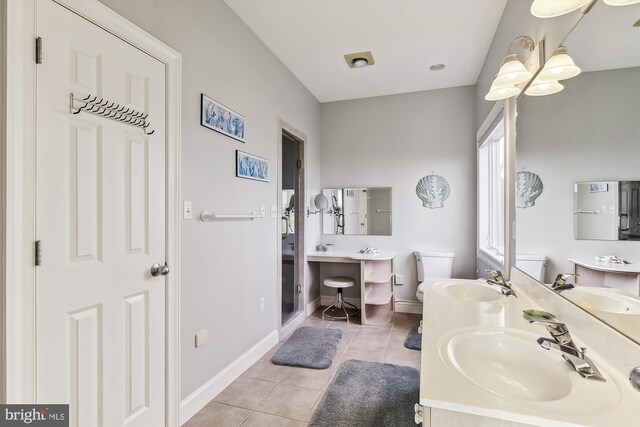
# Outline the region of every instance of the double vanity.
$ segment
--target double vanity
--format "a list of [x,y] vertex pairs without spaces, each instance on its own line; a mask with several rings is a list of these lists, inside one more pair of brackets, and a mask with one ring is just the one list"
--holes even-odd
[[[505,295],[504,288],[477,280],[433,279],[425,280],[420,397],[417,417],[426,426],[474,425],[517,426],[523,425],[560,426],[578,425],[619,426],[637,425],[640,405],[640,392],[635,390],[628,379],[630,373],[640,361],[640,351],[636,343],[615,331],[517,269],[513,269],[510,281],[514,295]],[[523,311],[532,309],[554,313],[556,319],[524,318]],[[605,381],[598,379],[599,373]]]

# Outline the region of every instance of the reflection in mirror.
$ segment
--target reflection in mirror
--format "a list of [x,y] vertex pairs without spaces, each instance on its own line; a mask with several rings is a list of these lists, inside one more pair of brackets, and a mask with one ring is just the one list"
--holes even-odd
[[295,223],[294,219],[293,214],[295,208],[294,204],[295,198],[294,190],[282,190],[282,204],[283,202],[282,211],[283,212],[282,219],[282,239],[285,240],[292,234],[295,232]]
[[328,207],[323,212],[323,234],[362,235],[391,235],[391,188],[341,188],[323,189],[323,195],[328,199]]
[[[537,253],[549,256],[545,281],[550,284],[558,273],[581,273],[575,280],[576,288],[563,291],[560,295],[576,303],[640,343],[640,315],[634,307],[640,307],[640,243],[628,237],[637,234],[637,203],[628,195],[640,177],[640,29],[633,26],[640,17],[640,3],[620,8],[607,6],[599,1],[582,19],[562,44],[583,72],[574,78],[563,80],[564,90],[554,95],[539,97],[522,96],[518,101],[516,156],[516,171],[536,174],[540,180],[534,203],[521,204],[517,211],[517,253]],[[531,188],[518,185],[519,196],[526,200]],[[616,257],[628,260],[630,264],[615,263]],[[600,227],[599,221],[606,224],[606,229]],[[574,207],[574,195],[579,199]]]
[[574,213],[575,239],[606,240],[640,240],[640,181],[591,181],[574,183]]

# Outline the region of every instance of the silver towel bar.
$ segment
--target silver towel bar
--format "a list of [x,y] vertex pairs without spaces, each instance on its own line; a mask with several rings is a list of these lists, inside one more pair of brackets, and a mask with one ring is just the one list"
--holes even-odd
[[245,214],[221,214],[211,213],[206,211],[202,211],[200,215],[200,219],[205,222],[212,220],[225,219],[248,219],[252,220],[264,218],[262,215],[258,215],[253,212],[247,215]]

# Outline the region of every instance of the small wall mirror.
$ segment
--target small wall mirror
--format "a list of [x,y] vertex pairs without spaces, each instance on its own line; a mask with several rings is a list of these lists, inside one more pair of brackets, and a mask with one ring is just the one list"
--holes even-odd
[[640,181],[589,181],[574,183],[574,227],[576,239],[603,240],[640,240]]
[[323,211],[323,234],[360,235],[391,235],[392,230],[391,211],[391,188],[385,187],[351,187],[347,188],[335,188],[323,189],[323,194],[328,202],[327,209]]
[[315,207],[321,211],[327,210],[326,209],[328,208],[329,204],[327,197],[323,194],[319,194],[315,196],[314,201]]

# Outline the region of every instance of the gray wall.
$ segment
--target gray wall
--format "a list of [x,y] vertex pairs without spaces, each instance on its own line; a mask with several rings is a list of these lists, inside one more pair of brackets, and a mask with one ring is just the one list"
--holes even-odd
[[519,102],[517,124],[517,170],[525,169],[537,173],[543,182],[545,188],[533,207],[517,210],[517,253],[535,253],[549,256],[550,262],[547,268],[547,281],[551,281],[555,274],[569,272],[568,257],[593,259],[595,255],[611,254],[640,261],[640,242],[574,240],[573,183],[577,181],[622,180],[640,180],[640,146],[638,142],[640,103],[640,67],[619,70],[585,73],[564,82],[565,88],[562,92],[546,97],[524,97]]
[[[277,300],[277,247],[282,244],[277,230],[279,219],[269,217],[269,205],[277,203],[277,118],[280,117],[307,135],[307,189],[314,194],[319,190],[320,104],[266,47],[221,0],[102,0],[105,4],[183,54],[182,199],[192,201],[195,217],[204,209],[225,213],[248,213],[263,204],[267,207],[267,218],[262,220],[204,224],[196,219],[182,222],[181,263],[181,329],[182,397],[186,396],[210,379],[277,327],[279,304]],[[201,91],[246,116],[246,145],[199,125],[200,95]],[[235,178],[235,149],[243,150],[270,160],[271,171],[269,184]],[[194,333],[203,328],[209,329],[209,341],[204,347],[194,348]],[[307,233],[310,247],[314,245],[319,226],[311,223]],[[259,299],[265,297],[266,311],[259,313]]]
[[[325,242],[335,242],[335,249],[360,249],[367,246],[398,252],[396,260],[396,271],[405,275],[406,285],[396,287],[396,299],[415,300],[416,280],[416,267],[412,250],[453,251],[457,254],[454,264],[454,276],[459,277],[475,277],[476,204],[475,125],[474,86],[455,88],[322,104],[322,187],[392,187],[392,236],[322,236]],[[451,189],[451,195],[440,209],[425,209],[414,191],[418,181],[433,172],[447,178]],[[322,289],[323,294],[331,294],[330,290]]]

